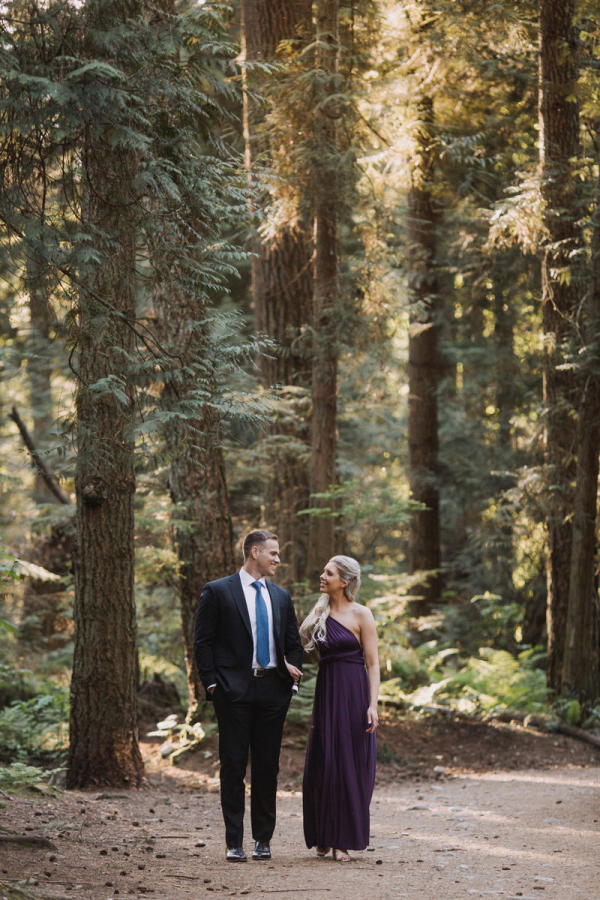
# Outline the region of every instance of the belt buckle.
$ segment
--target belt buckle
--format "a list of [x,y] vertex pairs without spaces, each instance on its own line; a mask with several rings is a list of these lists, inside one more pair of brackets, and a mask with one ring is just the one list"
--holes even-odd
[[253,676],[257,678],[263,678],[266,670],[262,668],[256,668],[252,670],[253,672]]

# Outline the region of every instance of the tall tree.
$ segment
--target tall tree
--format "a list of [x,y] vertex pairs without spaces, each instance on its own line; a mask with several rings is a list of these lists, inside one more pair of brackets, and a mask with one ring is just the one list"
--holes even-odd
[[544,365],[545,445],[550,497],[547,518],[547,575],[548,687],[560,693],[571,565],[576,446],[575,418],[577,379],[572,368],[563,365],[571,336],[573,319],[580,300],[581,282],[577,275],[576,264],[581,243],[573,161],[580,153],[579,107],[576,97],[577,69],[576,65],[577,39],[575,24],[575,0],[540,0],[539,105],[540,159],[546,238],[542,262],[542,306],[545,356]]
[[600,617],[596,568],[597,535],[596,530],[600,439],[600,191],[597,190],[592,218],[591,265],[591,279],[586,293],[583,314],[583,331],[585,364],[582,369],[582,391],[578,419],[576,484],[574,497],[573,526],[563,663],[561,677],[561,690],[565,696],[575,696],[584,704],[593,705],[600,692]]
[[[50,272],[43,246],[37,248],[34,243],[27,255],[25,273],[25,284],[28,294],[30,327],[27,368],[29,383],[30,402],[33,421],[33,442],[38,452],[43,452],[46,448],[53,419],[52,404],[52,367],[50,357],[50,342],[51,314],[49,302],[50,292],[49,278]],[[42,499],[48,499],[50,493],[41,475],[36,472],[35,483],[35,493]],[[44,210],[37,210],[41,234],[44,227]]]
[[313,345],[310,488],[316,513],[310,519],[308,572],[311,583],[315,583],[324,563],[335,551],[334,517],[326,511],[331,507],[331,500],[323,497],[334,486],[336,475],[337,424],[337,400],[339,267],[338,226],[340,198],[340,160],[338,150],[338,119],[341,111],[336,96],[340,93],[339,74],[339,0],[319,0],[317,7],[317,37],[315,101],[315,145],[319,155],[314,160],[315,224],[315,253]]
[[195,722],[202,707],[204,692],[198,677],[194,654],[195,618],[204,584],[234,570],[233,534],[225,472],[224,455],[219,432],[219,417],[208,403],[197,412],[198,371],[196,367],[201,360],[205,368],[210,370],[212,350],[208,341],[199,339],[198,327],[205,315],[202,302],[196,293],[186,295],[176,279],[170,290],[155,297],[155,307],[159,320],[158,328],[165,351],[182,364],[170,372],[165,381],[163,404],[166,410],[183,409],[189,412],[170,417],[164,433],[169,459],[169,491],[174,504],[175,540],[179,562],[179,593],[188,688],[188,721]]
[[[252,291],[256,330],[271,337],[277,345],[271,352],[258,358],[262,382],[266,389],[278,385],[281,399],[269,425],[267,486],[264,515],[266,524],[278,534],[282,551],[281,578],[288,583],[302,581],[306,574],[308,520],[296,514],[309,506],[306,413],[311,373],[308,342],[305,332],[310,324],[313,294],[312,231],[305,204],[286,170],[296,137],[288,124],[295,111],[288,109],[290,90],[277,89],[281,79],[296,80],[309,63],[304,51],[312,35],[312,5],[310,0],[246,0],[242,3],[244,72],[244,128],[248,171],[252,178],[261,169],[261,188],[251,193],[252,237]],[[273,105],[268,116],[263,105],[250,92],[266,93]],[[276,75],[259,64],[279,64]],[[298,97],[300,86],[291,92]]]
[[427,572],[422,583],[413,587],[412,592],[421,598],[410,603],[413,612],[418,615],[426,614],[440,597],[440,558],[437,394],[443,374],[438,351],[439,303],[436,274],[436,219],[432,194],[435,166],[434,110],[432,97],[424,94],[418,103],[415,142],[411,171],[411,185],[408,198],[408,270],[410,293],[410,317],[408,359],[409,398],[408,405],[409,479],[412,499],[424,506],[413,513],[410,526],[408,560],[410,573]]
[[[96,238],[96,259],[89,264],[80,298],[77,413],[78,448],[76,478],[78,548],[75,570],[75,647],[72,678],[68,786],[72,788],[93,784],[140,784],[145,774],[138,743],[137,722],[136,631],[134,589],[134,405],[130,363],[134,344],[136,268],[136,227],[128,211],[135,207],[134,180],[137,174],[137,159],[133,148],[115,141],[113,129],[103,116],[88,121],[82,151],[83,168],[82,223]],[[84,13],[87,58],[111,62],[100,37],[106,20],[122,21],[132,10],[118,0],[108,3],[88,0]]]

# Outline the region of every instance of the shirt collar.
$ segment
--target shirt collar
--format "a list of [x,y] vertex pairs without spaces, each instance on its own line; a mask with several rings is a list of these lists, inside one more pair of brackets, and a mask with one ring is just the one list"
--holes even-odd
[[[255,579],[250,575],[244,567],[242,567],[239,572],[242,586],[246,587],[250,586],[254,583]],[[266,587],[266,581],[264,576],[257,580],[260,582],[263,587]]]

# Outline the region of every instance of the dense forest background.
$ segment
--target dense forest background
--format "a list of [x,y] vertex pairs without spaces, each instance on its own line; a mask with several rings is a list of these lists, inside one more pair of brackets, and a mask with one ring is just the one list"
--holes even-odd
[[[176,685],[188,714],[177,730],[182,749],[201,739],[209,718],[193,665],[192,632],[201,587],[240,565],[239,539],[250,527],[265,526],[279,534],[283,560],[277,579],[292,590],[300,617],[314,603],[318,572],[333,553],[354,555],[364,568],[362,596],[378,619],[384,700],[393,711],[443,705],[474,715],[499,706],[535,713],[549,706],[571,724],[593,729],[600,719],[600,680],[596,509],[600,447],[600,18],[588,0],[405,0],[366,0],[347,6],[335,0],[246,0],[228,5],[180,0],[13,0],[0,5],[0,513],[2,593],[0,615],[0,761],[8,765],[67,758],[69,785],[140,783],[144,772],[137,739],[138,687],[158,676]],[[299,718],[308,714],[313,670],[309,663]]]

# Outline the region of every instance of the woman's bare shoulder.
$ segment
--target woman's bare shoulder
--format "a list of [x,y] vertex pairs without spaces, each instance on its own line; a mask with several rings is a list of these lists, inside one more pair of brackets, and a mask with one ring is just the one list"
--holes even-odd
[[355,614],[361,624],[365,624],[374,622],[374,618],[372,613],[370,609],[362,604],[356,603],[355,608]]

